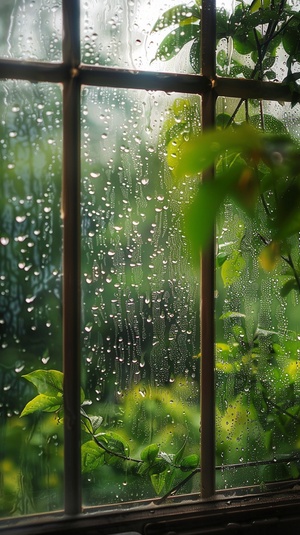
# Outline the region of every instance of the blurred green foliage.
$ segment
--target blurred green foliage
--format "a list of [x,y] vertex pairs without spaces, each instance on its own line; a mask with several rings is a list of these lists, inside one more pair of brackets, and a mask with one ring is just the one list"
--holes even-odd
[[[104,411],[101,415],[101,404],[98,415],[91,415],[86,412],[89,403],[82,390],[81,400],[82,404],[81,417],[83,435],[82,454],[82,474],[89,474],[105,466],[110,472],[108,486],[106,478],[99,474],[99,483],[103,488],[104,494],[101,498],[107,500],[111,491],[115,492],[121,477],[122,485],[125,479],[130,488],[137,484],[136,479],[138,477],[146,481],[144,492],[146,498],[151,496],[150,485],[157,494],[167,494],[177,485],[183,485],[186,480],[185,473],[198,472],[199,455],[194,452],[194,444],[199,441],[199,428],[196,398],[194,404],[190,405],[191,392],[188,384],[183,381],[169,389],[157,389],[149,395],[149,387],[144,388],[141,384],[135,389],[131,390],[121,405],[114,407],[117,411],[116,418],[112,418],[108,428]],[[38,394],[26,404],[20,416],[22,417],[41,412],[54,413],[58,424],[63,422],[63,374],[56,370],[36,370],[23,377],[37,388]],[[99,493],[99,488],[93,485],[92,494]],[[149,421],[153,423],[149,435]],[[131,436],[133,427],[136,435]],[[180,400],[178,396],[178,388],[180,388]],[[115,485],[112,489],[112,480]]]

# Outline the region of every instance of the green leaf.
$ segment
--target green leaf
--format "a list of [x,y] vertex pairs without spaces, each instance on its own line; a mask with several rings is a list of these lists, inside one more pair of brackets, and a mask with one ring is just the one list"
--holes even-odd
[[164,487],[165,485],[165,491],[166,493],[170,491],[171,491],[174,486],[174,481],[176,473],[176,469],[174,468],[166,471],[165,480]]
[[234,325],[232,329],[233,334],[238,344],[241,345],[241,346],[244,351],[248,349],[249,349],[249,344],[244,328],[239,325]]
[[94,441],[89,441],[84,443],[81,448],[82,470],[83,473],[90,472],[103,465],[105,460],[104,457],[104,451],[96,445]]
[[233,364],[228,362],[217,362],[216,365],[216,371],[225,374],[231,374],[236,371]]
[[96,432],[100,427],[103,421],[103,417],[99,416],[89,416],[90,421],[92,425],[93,432]]
[[228,253],[222,252],[221,252],[217,254],[216,261],[216,265],[217,267],[221,267],[225,261],[226,261],[228,257]]
[[37,389],[40,394],[44,394],[46,396],[55,397],[59,394],[63,395],[63,373],[59,371],[55,370],[37,370],[25,375],[21,376],[23,377],[34,385]]
[[108,450],[110,450],[111,454],[106,452],[105,453],[105,462],[108,464],[113,464],[118,463],[123,460],[118,455],[114,455],[114,453],[127,457],[129,457],[130,451],[129,446],[122,437],[118,434],[114,432],[108,432],[106,433],[100,433],[95,436],[100,443],[103,442]]
[[242,20],[242,24],[238,28],[237,33],[241,35],[246,34],[251,31],[258,26],[264,25],[265,24],[269,24],[270,21],[278,22],[285,19],[286,16],[283,12],[280,16],[278,12],[279,11],[267,9],[261,9],[254,13],[245,15]]
[[252,33],[251,31],[247,36],[243,35],[236,35],[234,38],[234,48],[239,54],[244,55],[248,54],[255,50],[257,46],[253,31]]
[[189,24],[187,25],[178,27],[168,34],[163,40],[160,44],[155,56],[154,60],[159,59],[163,61],[166,61],[171,59],[178,54],[185,44],[195,39],[199,39],[199,25],[193,24]]
[[180,465],[180,469],[185,472],[194,470],[195,469],[199,466],[199,455],[195,454],[191,454],[183,458]]
[[54,412],[60,409],[62,405],[62,397],[58,398],[59,397],[51,397],[43,394],[39,394],[39,395],[35,397],[26,404],[22,412],[21,411],[20,417],[27,416],[27,415],[38,411],[49,412]]
[[232,35],[233,32],[229,23],[229,19],[228,14],[225,9],[222,9],[222,8],[217,10],[216,15],[216,27],[217,31],[216,36],[218,41],[219,40],[223,38],[227,38]]
[[277,232],[277,239],[282,239],[291,236],[300,231],[300,184],[292,183],[284,192],[278,202],[278,206],[275,220],[274,221],[274,227]]
[[[283,122],[278,119],[272,115],[264,113],[263,117],[264,125],[264,132],[268,133],[280,135],[284,135],[288,134],[287,129]],[[256,114],[249,117],[249,121],[251,125],[258,129],[262,129],[262,119],[260,114]]]
[[168,464],[172,464],[174,460],[174,456],[173,454],[169,454],[165,452],[161,451],[159,454],[159,457],[166,461]]
[[246,263],[244,259],[239,252],[240,251],[235,251],[231,257],[224,262],[221,268],[221,275],[224,286],[227,287],[231,285],[239,279],[243,270],[245,269]]
[[298,290],[297,282],[296,282],[295,278],[288,280],[283,286],[280,291],[281,296],[283,297],[287,297],[288,294],[293,290]]
[[228,311],[220,316],[221,321],[222,320],[230,318],[241,318],[245,319],[246,317],[246,315],[242,313],[235,311]]
[[147,463],[148,462],[144,462],[140,464],[138,470],[138,474],[142,476],[144,475],[148,475],[150,470],[151,464]]
[[146,462],[146,463],[150,464],[154,462],[158,454],[159,450],[159,446],[156,444],[152,444],[148,446],[142,451],[140,456],[142,461]]
[[[55,370],[36,370],[28,374],[21,376],[33,384],[37,389],[39,393],[47,396],[52,397],[63,395],[63,378],[64,376],[62,372]],[[85,399],[85,394],[82,388],[80,390],[80,402],[83,403]]]
[[169,146],[168,145],[173,139],[177,138],[183,134],[187,132],[188,125],[187,122],[181,122],[178,124],[176,124],[169,128],[166,132],[164,136],[164,142],[165,146]]
[[241,74],[247,79],[251,79],[252,77],[252,69],[246,65],[244,65],[235,60],[232,60],[232,65],[230,69],[230,74],[232,77],[236,77]]
[[192,44],[190,51],[189,57],[190,63],[195,73],[198,74],[200,73],[200,66],[201,68],[200,59],[200,35],[199,38],[195,39]]
[[89,433],[93,435],[100,427],[104,419],[100,416],[90,416],[84,411],[82,407],[81,407],[80,411],[82,418],[83,416],[82,423],[82,428],[84,431]]
[[260,149],[262,141],[253,127],[246,124],[236,130],[232,129],[217,131],[211,131],[204,134],[200,135],[182,143],[179,147],[173,149],[173,154],[168,151],[168,162],[173,171],[174,175],[177,179],[196,175],[213,164],[216,158],[226,151],[254,151]]
[[177,465],[181,462],[186,445],[187,440],[186,439],[183,445],[178,451],[175,455],[174,460],[174,464]]
[[296,54],[300,53],[299,36],[299,26],[297,27],[292,26],[288,26],[282,37],[282,44],[285,51],[288,55],[293,56]]
[[263,61],[262,65],[264,70],[269,69],[274,65],[276,58],[275,56],[267,56]]
[[200,12],[197,6],[189,6],[185,4],[181,4],[167,10],[156,22],[152,29],[152,33],[176,24],[184,24],[188,21],[190,22],[195,21],[200,19]]
[[191,244],[193,254],[194,254],[196,263],[198,258],[198,252],[208,243],[213,231],[215,219],[221,204],[227,194],[226,188],[220,183],[206,182],[199,186],[199,189],[191,205],[188,209],[185,215],[185,222],[184,224],[187,237]]
[[164,472],[152,474],[150,479],[153,487],[157,495],[159,495],[162,491],[165,485],[166,479],[167,471],[164,471]]
[[268,80],[272,80],[276,79],[277,75],[275,71],[271,70],[264,72],[264,75]]
[[258,11],[263,8],[264,9],[269,8],[270,6],[270,0],[253,0],[250,6],[250,12],[252,13]]
[[149,474],[151,475],[155,474],[159,474],[163,472],[167,469],[169,468],[169,463],[164,459],[160,458],[156,458],[155,462],[150,466],[149,470]]
[[229,123],[230,125],[231,116],[230,114],[224,113],[219,113],[216,117],[216,126],[221,128],[222,129],[226,128]]

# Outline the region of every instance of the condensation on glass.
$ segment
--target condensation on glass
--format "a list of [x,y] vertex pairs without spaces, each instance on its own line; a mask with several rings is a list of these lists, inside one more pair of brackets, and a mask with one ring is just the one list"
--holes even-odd
[[62,0],[1,0],[0,7],[0,56],[4,58],[40,61],[50,61],[57,62],[62,60]]
[[61,274],[61,244],[62,238],[60,213],[61,181],[61,89],[51,84],[34,85],[27,82],[5,81],[0,84],[1,123],[0,128],[0,163],[1,167],[0,190],[0,419],[1,450],[0,471],[0,516],[20,515],[62,508],[62,432],[53,416],[36,417],[32,416],[19,417],[27,401],[36,395],[36,389],[21,377],[35,369],[62,368]]
[[[169,15],[169,23],[155,26],[164,13],[176,5],[172,0],[165,0],[161,2],[154,2],[147,0],[113,0],[100,2],[96,0],[82,0],[81,4],[82,18],[81,28],[82,44],[82,59],[83,63],[93,64],[110,67],[154,71],[160,71],[195,74],[190,62],[189,57],[192,45],[196,53],[200,57],[199,47],[195,45],[200,41],[200,29],[199,25],[200,9],[196,4],[183,5],[182,12],[189,22],[179,27],[176,13]],[[192,18],[191,6],[196,13],[196,17]]]
[[[197,271],[192,267],[189,250],[182,228],[182,213],[195,189],[196,180],[176,185],[166,162],[166,147],[176,132],[176,125],[184,121],[186,138],[193,132],[199,131],[199,98],[182,95],[167,96],[163,93],[94,88],[84,88],[82,94],[82,366],[82,384],[89,402],[84,408],[88,414],[103,417],[99,432],[112,431],[117,433],[129,444],[131,457],[138,457],[143,448],[153,443],[159,444],[162,452],[175,453],[186,443],[186,455],[199,452],[199,288]],[[150,498],[155,494],[148,475],[138,475],[134,462],[102,467],[88,473],[83,465],[84,504],[94,505]],[[183,492],[199,491],[199,481],[195,478],[182,488]],[[88,434],[83,434],[83,442],[89,440]]]
[[[299,234],[289,238],[289,253],[283,253],[272,266],[267,265],[267,261],[262,252],[270,240],[270,228],[268,224],[276,199],[276,190],[273,195],[264,195],[255,221],[246,216],[244,212],[230,201],[226,202],[219,218],[217,229],[217,245],[216,350],[216,384],[217,424],[216,441],[217,489],[258,485],[261,490],[267,489],[270,482],[298,478],[300,471],[299,453],[300,409],[299,397],[300,379],[300,319],[299,280],[297,276],[299,265]],[[244,103],[240,108],[235,118],[237,125],[246,120],[267,133],[282,135],[289,134],[299,142],[299,116],[296,109],[289,104],[281,105],[277,103],[252,101],[248,106]],[[217,109],[222,119],[232,117],[240,101],[233,99],[219,99]]]

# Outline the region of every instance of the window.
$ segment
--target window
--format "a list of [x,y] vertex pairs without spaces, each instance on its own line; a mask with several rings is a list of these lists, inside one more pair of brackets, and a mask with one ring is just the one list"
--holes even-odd
[[[195,530],[201,516],[204,531],[233,520],[240,523],[265,518],[267,507],[277,496],[277,517],[295,513],[298,502],[300,405],[299,400],[299,202],[298,171],[292,167],[292,185],[275,193],[268,190],[271,172],[286,156],[293,160],[299,138],[298,100],[299,56],[298,46],[299,8],[297,1],[238,3],[215,6],[211,0],[176,6],[174,2],[47,0],[18,0],[1,4],[0,78],[1,132],[1,264],[0,268],[1,388],[1,511],[4,531],[14,533],[19,522],[24,533],[37,533],[46,522],[49,529],[91,529],[154,531]],[[204,219],[196,235],[209,225],[216,204],[219,210],[214,239],[202,250],[200,271],[183,222],[187,205],[197,206],[199,170],[175,181],[177,162],[198,162],[193,152],[189,161],[182,147],[215,126],[219,136],[207,148],[202,184],[217,185],[201,213]],[[252,130],[243,130],[243,123],[250,123],[266,134],[291,135],[291,146],[267,137],[266,153],[255,145],[246,174],[242,148],[251,142]],[[284,211],[278,221],[287,231],[273,240],[276,202],[287,193],[290,218]],[[240,132],[239,150],[222,152],[223,132]],[[238,191],[218,186],[220,175],[241,180]],[[248,175],[254,167],[265,188],[260,197]],[[213,169],[211,151],[221,158]],[[244,504],[244,515],[236,506]]]

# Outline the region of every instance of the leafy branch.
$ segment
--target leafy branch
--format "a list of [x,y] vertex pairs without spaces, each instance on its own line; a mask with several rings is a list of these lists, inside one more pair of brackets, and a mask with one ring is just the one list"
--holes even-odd
[[[92,439],[83,442],[81,449],[82,459],[82,471],[87,473],[95,470],[104,465],[114,466],[117,470],[122,469],[128,470],[131,463],[139,465],[137,473],[140,477],[148,478],[157,494],[164,492],[171,493],[176,492],[177,486],[172,484],[179,473],[194,472],[200,463],[198,454],[192,454],[184,456],[186,441],[176,454],[168,453],[161,451],[159,444],[150,444],[141,451],[139,458],[131,456],[129,446],[125,439],[120,434],[113,431],[106,431],[102,425],[104,419],[100,416],[92,416],[87,414],[83,407],[86,405],[84,392],[81,388],[81,422],[83,431]],[[38,394],[26,404],[20,416],[23,417],[36,412],[50,412],[58,414],[61,423],[63,412],[63,373],[56,370],[37,370],[22,376],[37,388]],[[185,478],[178,486],[179,489],[189,478]]]

